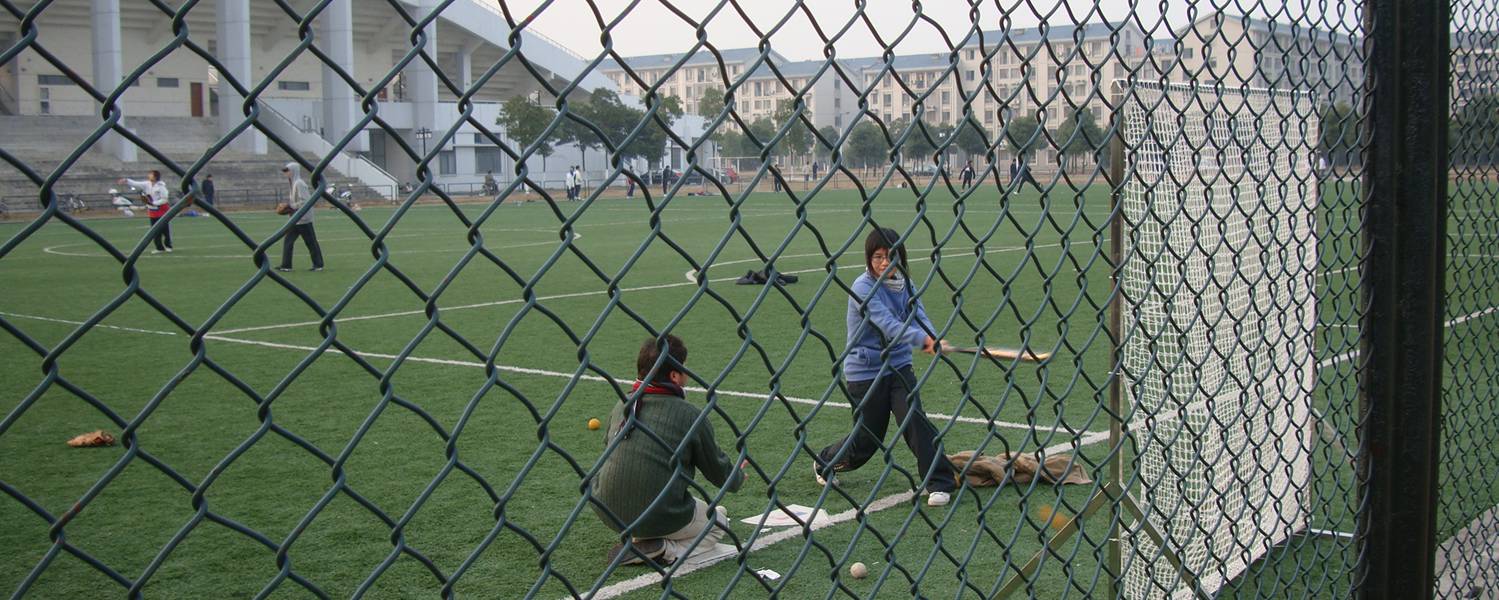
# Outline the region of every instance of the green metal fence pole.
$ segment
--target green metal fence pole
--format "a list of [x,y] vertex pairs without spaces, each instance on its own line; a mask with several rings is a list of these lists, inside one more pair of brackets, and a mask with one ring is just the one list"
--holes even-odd
[[1447,170],[1449,3],[1424,0],[1379,0],[1366,15],[1370,30],[1369,147],[1364,191],[1366,195],[1364,297],[1368,307],[1363,325],[1361,391],[1365,419],[1359,468],[1365,507],[1360,516],[1359,534],[1365,545],[1361,553],[1359,597],[1370,599],[1428,599],[1433,594],[1441,390]]

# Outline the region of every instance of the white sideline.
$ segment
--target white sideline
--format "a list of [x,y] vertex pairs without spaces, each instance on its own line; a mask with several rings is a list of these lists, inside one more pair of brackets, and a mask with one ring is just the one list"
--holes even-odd
[[[957,416],[940,413],[929,413],[929,417],[938,420],[953,421],[1044,433],[1066,433],[1061,427],[1044,428],[1027,424],[1003,421],[991,421],[981,418]],[[316,350],[313,346],[298,345],[228,337],[217,334],[204,335],[205,340],[308,352]],[[496,364],[495,368],[502,371],[524,374],[564,378],[572,378],[575,374],[548,370]],[[404,360],[410,362],[479,368],[486,367],[482,362],[411,356]],[[823,402],[813,399],[784,395],[778,396],[794,403],[817,406],[821,405],[848,408],[849,403],[831,400]],[[0,315],[81,326],[83,322],[0,311]],[[722,396],[761,399],[767,398],[768,394],[718,389],[714,393]],[[96,326],[131,332],[158,335],[178,335],[174,332],[102,325]],[[395,360],[397,355],[381,353],[359,352],[359,356]],[[608,382],[606,378],[594,375],[580,375],[577,379],[589,381]],[[692,386],[684,389],[700,393],[707,393],[706,388]],[[326,352],[344,354],[335,348],[329,348]],[[1097,435],[1103,432],[1087,432],[1087,435]]]
[[[141,257],[153,260],[160,259],[249,259],[251,254],[226,254],[165,253],[163,254],[145,254]],[[75,246],[98,246],[90,242],[81,242],[44,247],[42,252],[62,256],[93,258],[113,258],[102,250],[97,253],[67,252],[58,249]],[[557,245],[561,240],[548,240],[546,241],[484,247],[490,250],[498,250],[550,245]],[[416,250],[401,250],[396,254],[401,255],[436,253],[452,253],[457,254],[466,251],[468,247],[463,248]],[[368,251],[360,252],[324,253],[324,256],[370,256]],[[248,250],[244,245],[218,244],[214,245],[192,247],[195,249],[227,247],[237,247]],[[337,241],[368,241],[368,238],[341,238],[337,239],[320,240],[323,243]],[[426,234],[411,234],[407,236],[389,236],[385,238],[421,236]],[[583,238],[581,233],[574,232],[572,240]],[[269,248],[266,253],[269,257],[274,251]]]
[[[1027,424],[1001,421],[991,421],[979,418],[949,415],[941,413],[928,413],[933,419],[994,426],[1004,428],[1041,432],[1066,432],[1060,428],[1045,429]],[[219,335],[206,335],[203,339],[231,343],[310,352],[317,349],[312,346],[279,343],[226,337]],[[573,378],[574,374],[570,373],[496,364],[495,369],[507,372],[563,378]],[[411,362],[480,368],[485,368],[485,363],[474,361],[420,357],[411,356],[404,360]],[[786,400],[797,404],[849,407],[849,403],[830,400],[823,402],[814,399],[779,395]],[[717,389],[713,393],[724,396],[760,399],[766,399],[769,394]],[[395,360],[397,355],[380,353],[358,352],[358,356]],[[578,380],[605,382],[610,380],[596,375],[577,375]],[[691,386],[683,388],[688,391],[706,393],[706,388]],[[329,348],[326,352],[344,354],[335,348]]]
[[[810,523],[809,530],[815,531],[856,519],[860,513],[871,514],[908,503],[916,497],[913,491],[905,491],[878,498],[865,507],[855,507]],[[599,589],[586,597],[590,600],[608,600],[662,581],[664,577],[659,573],[652,571]],[[794,526],[781,529],[757,538],[744,553],[752,553],[785,541],[803,536],[803,527]],[[1105,432],[1092,432],[1070,443],[1059,444],[1045,449],[1041,453],[1048,454],[1078,448],[1106,440],[1109,434]],[[674,579],[704,568],[737,558],[740,554],[732,554],[720,558],[699,563],[685,563],[671,574]]]
[[[86,322],[23,314],[0,311],[0,315],[18,318],[74,325],[82,325]],[[172,336],[177,335],[177,332],[145,329],[127,327],[101,324],[93,326],[97,327],[146,334]]]
[[[219,331],[218,335],[230,335],[250,332],[320,325],[320,320],[235,328]],[[335,324],[357,321],[390,318],[425,314],[425,309],[412,310],[335,318]],[[687,281],[641,286],[619,288],[618,293],[655,290],[700,285],[692,277],[693,271],[688,271]],[[440,312],[445,312],[517,304],[528,302],[523,298],[510,299],[438,308]],[[608,290],[592,290],[581,292],[562,293],[536,297],[536,302],[609,294]],[[823,267],[812,268],[781,272],[785,274],[798,274],[825,271]],[[710,279],[708,283],[716,283],[734,281],[737,277],[730,276]],[[786,258],[818,256],[822,254],[808,254],[780,257]],[[1020,248],[999,249],[992,252],[1012,251]],[[725,263],[716,263],[716,265],[732,264],[744,261],[732,261]],[[1077,242],[1077,245],[1091,244],[1091,241]],[[1053,244],[1039,247],[1054,247],[1062,244]]]
[[[1090,239],[1076,242],[1044,244],[1032,246],[1028,248],[1052,248],[1066,245],[1089,246],[1094,245]],[[710,267],[715,268],[731,265],[760,262],[760,258],[751,258],[716,262]],[[1008,246],[986,251],[986,255],[1025,250],[1027,246]],[[777,260],[826,256],[821,253],[806,253],[778,256]],[[799,274],[826,270],[825,266],[791,271],[781,271],[782,274]],[[685,279],[692,284],[698,284],[697,276],[700,271],[688,270],[684,272]],[[914,255],[919,252],[928,252],[934,248],[907,249],[907,255]],[[908,260],[919,261],[931,261],[931,256],[912,256]],[[973,252],[949,254],[950,258],[973,256]],[[725,278],[710,279],[710,283],[733,280],[738,278],[729,277]],[[851,264],[837,267],[841,269],[862,267],[858,264]]]
[[[1499,306],[1495,306],[1480,310],[1458,317],[1445,321],[1444,326],[1450,327],[1462,324],[1478,318],[1499,312]],[[1321,361],[1317,365],[1318,370],[1333,366],[1351,359],[1359,355],[1359,350],[1355,349],[1350,351],[1327,358]]]

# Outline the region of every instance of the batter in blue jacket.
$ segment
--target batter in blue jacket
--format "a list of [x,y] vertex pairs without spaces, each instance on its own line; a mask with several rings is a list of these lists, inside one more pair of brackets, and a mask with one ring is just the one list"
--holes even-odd
[[848,350],[843,361],[843,371],[854,415],[853,433],[820,451],[814,470],[819,484],[837,484],[832,472],[857,470],[879,451],[892,415],[899,421],[910,420],[903,431],[906,443],[917,459],[920,474],[931,473],[924,485],[929,506],[946,506],[955,487],[955,469],[938,447],[935,428],[924,414],[915,387],[916,378],[912,366],[912,350],[917,347],[930,354],[939,351],[942,343],[926,332],[935,330],[919,300],[913,301],[905,274],[909,273],[903,246],[895,244],[899,237],[893,229],[876,229],[865,239],[865,271],[854,282],[846,316]]

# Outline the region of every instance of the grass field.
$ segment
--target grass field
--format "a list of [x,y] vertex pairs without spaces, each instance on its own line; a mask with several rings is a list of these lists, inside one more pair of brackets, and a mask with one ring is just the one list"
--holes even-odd
[[[947,509],[929,509],[911,494],[914,461],[902,443],[843,480],[845,496],[814,484],[809,453],[847,433],[850,414],[834,382],[848,285],[862,268],[863,210],[886,226],[918,225],[908,245],[927,309],[948,339],[1055,352],[1044,365],[996,363],[967,356],[917,358],[924,402],[948,450],[1074,452],[1096,479],[1120,456],[1107,447],[1108,194],[1096,188],[1076,195],[1021,195],[1002,208],[993,189],[968,197],[960,219],[946,195],[919,207],[906,190],[891,190],[867,207],[850,191],[818,193],[799,220],[784,196],[753,195],[733,219],[720,198],[677,198],[660,216],[657,237],[644,203],[609,200],[586,205],[461,206],[469,219],[484,218],[472,239],[452,209],[429,204],[408,209],[384,238],[392,271],[378,267],[368,238],[343,216],[321,209],[316,222],[329,268],[314,274],[300,246],[293,274],[261,274],[245,244],[212,218],[177,219],[175,254],[141,257],[130,274],[86,237],[54,220],[0,258],[0,318],[40,347],[0,334],[0,490],[0,545],[10,549],[0,568],[0,589],[15,590],[35,572],[29,592],[39,597],[69,596],[118,586],[54,540],[80,550],[161,597],[254,596],[433,596],[445,587],[465,596],[560,598],[604,584],[630,598],[662,595],[651,570],[629,566],[605,574],[604,552],[616,539],[583,502],[579,489],[605,441],[584,422],[605,416],[633,378],[635,351],[650,329],[669,326],[686,340],[699,388],[688,399],[711,405],[720,444],[747,452],[755,464],[744,490],[723,497],[740,543],[759,546],[745,557],[672,578],[670,589],[689,597],[764,597],[748,568],[795,575],[776,583],[783,597],[985,597],[1036,553],[1049,532],[1037,510],[1079,511],[1096,487],[1029,485],[964,490]],[[1323,224],[1317,406],[1354,449],[1358,212],[1349,189],[1330,189]],[[1307,536],[1257,562],[1237,584],[1244,595],[1336,595],[1357,556],[1349,541]],[[1046,599],[1106,593],[1107,510],[1047,559],[1022,593]],[[1321,443],[1314,451],[1313,528],[1352,532],[1356,480],[1338,449]],[[823,505],[837,522],[814,532],[757,531],[737,519],[762,513],[774,502]],[[1478,314],[1453,328],[1483,326],[1464,348],[1474,370],[1448,374],[1492,403],[1493,328]],[[1457,318],[1496,307],[1492,255],[1452,274],[1468,293],[1449,310]],[[75,451],[61,442],[91,429],[123,430],[98,405],[132,426],[136,446]],[[126,251],[143,243],[144,220],[88,220],[87,227]],[[1499,487],[1470,481],[1444,510],[1459,516],[1497,503]],[[802,278],[784,289],[731,283],[773,253],[777,269]],[[1465,440],[1491,448],[1499,437],[1491,406],[1476,406]],[[229,217],[254,240],[267,239],[284,218],[247,212]],[[359,215],[377,230],[394,214],[390,207],[370,207]],[[175,323],[129,291],[135,283],[178,317]],[[854,560],[871,566],[867,580],[837,576]],[[465,254],[476,240],[498,261]],[[38,510],[69,521],[55,533]],[[6,222],[0,240],[11,240],[23,226]],[[79,327],[106,306],[115,306],[93,327]],[[330,328],[311,303],[338,314]]]

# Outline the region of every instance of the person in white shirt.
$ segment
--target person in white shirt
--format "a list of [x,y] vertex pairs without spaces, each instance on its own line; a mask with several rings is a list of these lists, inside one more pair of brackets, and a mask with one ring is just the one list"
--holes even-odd
[[[150,223],[153,227],[161,220],[165,218],[170,209],[169,189],[161,179],[160,170],[152,170],[147,173],[147,180],[136,180],[125,178],[118,179],[117,184],[128,185],[142,190],[147,207]],[[151,253],[173,252],[173,244],[171,234],[170,223],[167,223],[153,239],[155,248]]]
[[575,200],[574,193],[576,182],[576,173],[575,168],[570,167],[565,178],[566,194],[567,200]]
[[[322,271],[324,267],[323,257],[316,235],[314,225],[315,204],[304,212],[291,227],[285,239],[283,247],[282,260],[277,270],[283,272],[292,271],[293,248],[299,238],[303,240],[311,256],[312,266],[311,271]],[[291,185],[287,205],[294,211],[301,209],[305,203],[316,203],[317,197],[308,184],[301,177],[301,165],[295,162],[289,162],[284,165],[281,171]]]

